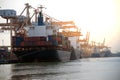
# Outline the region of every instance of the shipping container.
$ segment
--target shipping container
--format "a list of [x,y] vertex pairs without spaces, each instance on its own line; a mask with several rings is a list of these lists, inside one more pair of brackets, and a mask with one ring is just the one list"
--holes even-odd
[[62,41],[62,37],[58,35],[49,35],[48,38],[49,41]]
[[52,41],[53,45],[57,46],[58,45],[58,41],[53,41],[53,43]]
[[58,41],[58,44],[62,44],[62,41]]
[[61,36],[57,36],[56,35],[55,40],[60,41],[62,40]]
[[24,40],[27,41],[46,41],[46,37],[24,37]]
[[53,40],[53,36],[51,35],[48,36],[48,41],[52,41]]
[[47,45],[52,45],[52,42],[47,42]]
[[46,46],[51,45],[51,42],[41,41],[24,41],[23,43],[22,41],[20,45],[22,46],[26,46],[28,47],[31,46]]
[[46,44],[46,42],[44,41],[39,41],[38,43],[37,41],[37,46],[45,46]]
[[25,41],[25,46],[33,46],[33,42],[31,41]]
[[40,41],[46,41],[48,39],[45,37],[40,37]]
[[20,46],[24,47],[25,46],[25,42],[21,42],[20,45]]
[[23,41],[23,37],[15,36],[13,37],[12,38],[12,42],[13,46],[20,46],[21,42]]

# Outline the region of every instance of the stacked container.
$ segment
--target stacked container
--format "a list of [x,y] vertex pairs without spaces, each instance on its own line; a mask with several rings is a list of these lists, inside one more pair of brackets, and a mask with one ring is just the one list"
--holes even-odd
[[42,46],[46,44],[46,37],[24,37],[24,42],[21,43],[22,46]]
[[21,47],[28,46],[26,47],[33,46],[43,46],[49,44],[50,44],[50,43],[46,41],[46,37],[18,37],[14,36],[13,38],[12,36],[12,42],[13,46],[17,46]]
[[24,37],[15,36],[13,37],[12,38],[12,42],[13,46],[20,46],[21,45],[21,41],[22,43],[24,39],[22,38]]
[[56,45],[62,44],[62,36],[60,35],[49,35],[48,37],[48,41],[50,41],[53,45],[58,46]]
[[29,41],[27,42],[32,41],[46,41],[46,37],[24,37],[24,41]]

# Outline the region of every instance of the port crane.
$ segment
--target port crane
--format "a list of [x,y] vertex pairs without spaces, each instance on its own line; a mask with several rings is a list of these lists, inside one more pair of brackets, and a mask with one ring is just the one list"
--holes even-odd
[[86,37],[82,39],[79,38],[77,41],[80,43],[81,47],[81,48],[83,52],[82,56],[85,57],[89,57],[91,53],[91,45],[89,43],[90,32],[87,32],[86,35]]

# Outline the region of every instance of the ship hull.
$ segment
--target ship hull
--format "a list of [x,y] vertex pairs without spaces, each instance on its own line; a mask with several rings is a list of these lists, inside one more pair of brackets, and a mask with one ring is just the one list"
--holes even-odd
[[76,60],[81,58],[81,51],[77,49],[72,49],[70,60]]
[[80,59],[81,57],[81,51],[77,49],[75,49],[75,51],[76,59]]
[[22,51],[14,51],[14,53],[17,57],[20,62],[64,62],[72,60],[76,60],[81,58],[81,55],[80,50],[75,49],[73,50],[68,51],[66,50],[58,50],[55,49],[51,50],[36,50]]
[[100,57],[100,53],[92,53],[91,57]]
[[41,62],[45,61],[43,62],[48,62],[51,61],[49,62],[53,61],[51,62],[56,61],[60,61],[64,62],[65,61],[69,61],[71,56],[71,51],[56,50],[33,50],[31,51],[14,51],[14,52],[16,55],[18,59],[19,60],[23,62],[35,62],[36,61]]

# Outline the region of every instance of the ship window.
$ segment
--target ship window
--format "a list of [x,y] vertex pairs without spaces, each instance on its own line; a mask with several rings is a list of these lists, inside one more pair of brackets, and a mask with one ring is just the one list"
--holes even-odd
[[30,27],[30,29],[34,29],[34,27]]
[[5,12],[3,12],[3,15],[5,15]]

